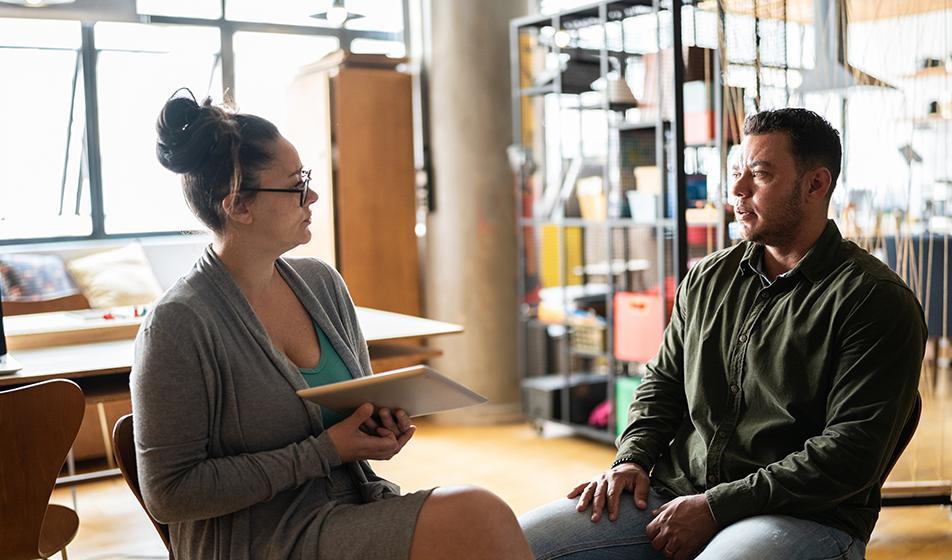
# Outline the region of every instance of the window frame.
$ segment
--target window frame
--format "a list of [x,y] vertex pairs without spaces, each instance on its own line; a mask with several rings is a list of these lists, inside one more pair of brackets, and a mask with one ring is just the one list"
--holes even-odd
[[[204,232],[179,230],[119,233],[111,234],[106,232],[103,192],[101,144],[99,125],[97,51],[95,47],[94,25],[100,21],[123,21],[127,20],[103,18],[96,20],[81,20],[81,41],[79,56],[82,62],[86,126],[87,163],[92,231],[89,235],[36,237],[32,238],[0,238],[0,247],[36,244],[180,236]],[[283,24],[234,21],[225,19],[225,0],[222,0],[222,12],[219,18],[211,19],[150,15],[140,15],[138,23],[190,26],[213,27],[219,30],[221,41],[222,98],[229,92],[228,100],[237,94],[235,76],[234,34],[241,32],[328,36],[337,38],[342,48],[348,48],[354,39],[372,39],[403,42],[408,53],[410,48],[409,13],[409,0],[401,0],[403,15],[403,31],[399,33],[390,32],[304,26]],[[18,18],[14,15],[5,17]]]

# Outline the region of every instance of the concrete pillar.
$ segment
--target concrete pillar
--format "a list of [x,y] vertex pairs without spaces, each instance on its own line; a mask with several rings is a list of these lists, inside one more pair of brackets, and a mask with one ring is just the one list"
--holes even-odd
[[429,113],[435,211],[428,217],[425,256],[425,287],[427,316],[463,324],[464,334],[431,339],[430,343],[445,353],[433,366],[490,399],[489,404],[440,416],[439,421],[459,423],[500,423],[522,419],[517,352],[516,230],[513,176],[506,157],[506,148],[512,141],[509,47],[509,20],[527,14],[527,1],[497,0],[430,0]]

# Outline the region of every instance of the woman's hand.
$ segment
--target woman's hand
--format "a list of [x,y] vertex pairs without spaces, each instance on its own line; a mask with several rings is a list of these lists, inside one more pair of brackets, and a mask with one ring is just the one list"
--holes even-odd
[[371,419],[374,409],[373,405],[369,403],[364,403],[349,416],[327,429],[328,434],[336,449],[343,463],[366,459],[387,460],[397,453],[401,447],[393,434],[389,432],[385,435],[371,435],[362,430],[364,423]]
[[377,411],[377,415],[380,424],[374,427],[376,434],[383,437],[390,433],[395,436],[397,440],[399,452],[412,436],[415,433],[416,427],[410,423],[410,418],[403,409],[397,409],[393,411],[387,408],[382,408]]

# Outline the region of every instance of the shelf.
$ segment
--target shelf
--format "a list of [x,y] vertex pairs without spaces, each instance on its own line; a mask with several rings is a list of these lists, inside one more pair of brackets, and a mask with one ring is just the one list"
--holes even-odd
[[544,26],[549,26],[553,24],[553,15],[529,15],[516,18],[510,21],[510,26],[514,29],[539,27]]
[[519,90],[519,95],[522,96],[529,97],[542,95],[556,93],[558,92],[553,84],[549,84],[547,85],[539,86],[527,88],[523,88]]
[[924,117],[918,117],[912,119],[913,124],[918,127],[928,127],[947,123],[952,121],[952,118],[939,115],[931,115]]
[[[629,272],[633,272],[647,270],[650,268],[650,262],[645,259],[631,259],[626,262],[620,259],[616,259],[611,262],[611,271],[612,275],[617,275]],[[578,266],[573,269],[573,273],[577,275],[607,275],[609,271],[609,267],[607,262],[601,262]]]
[[[654,130],[657,126],[657,122],[627,122],[627,121],[618,125],[617,124],[617,129],[622,132],[626,131],[643,130]],[[670,122],[666,121],[663,123],[667,126]]]
[[573,349],[570,348],[570,353],[575,356],[583,357],[588,358],[599,358],[608,359],[609,354],[605,352],[590,352]]
[[[584,102],[573,103],[569,105],[563,105],[562,108],[567,109],[574,109],[592,111],[601,110],[605,110],[613,112],[622,112],[639,107],[637,101],[633,103],[629,102],[609,102],[607,106],[601,97],[602,92],[597,90],[573,91],[559,91],[552,82],[545,85],[529,87],[518,90],[518,95],[525,97],[533,97],[551,94],[557,94],[563,96],[563,101],[566,97],[577,98],[589,94],[592,99]],[[593,100],[598,95],[599,99]]]
[[[559,31],[591,26],[601,32],[603,21],[654,13],[658,5],[650,0],[596,0],[548,17],[521,18],[512,22],[513,83],[510,85],[514,104],[532,102],[532,109],[513,117],[514,143],[539,156],[535,175],[519,174],[513,192],[521,209],[517,217],[517,234],[520,238],[518,276],[521,369],[524,376],[556,371],[537,377],[522,377],[523,405],[538,427],[549,423],[565,432],[610,444],[615,438],[614,428],[586,425],[592,411],[614,395],[613,381],[619,373],[643,371],[643,364],[619,360],[608,350],[614,338],[614,324],[606,318],[612,313],[616,293],[664,284],[686,272],[688,245],[678,237],[685,232],[685,210],[672,195],[685,170],[677,168],[670,178],[662,168],[661,195],[634,207],[634,218],[625,211],[624,187],[632,188],[632,167],[653,164],[660,148],[675,155],[671,162],[696,156],[673,134],[672,121],[661,119],[660,112],[650,122],[643,111],[617,112],[638,107],[627,94],[624,98],[611,88],[622,84],[591,90],[591,84],[605,77],[603,70],[624,67],[626,57],[648,54],[586,48],[549,48],[538,40],[543,25]],[[604,121],[602,134],[593,134],[585,139],[587,149],[576,149],[544,131],[558,124],[556,111],[539,110],[538,103],[545,96],[545,109],[587,113]],[[583,218],[577,193],[579,177],[598,177],[584,193],[598,195],[587,201]],[[539,56],[561,55],[564,67],[538,71]],[[573,311],[589,311],[602,320],[594,326],[577,323]],[[678,92],[685,81],[665,76],[665,91]],[[532,70],[532,81],[521,81],[525,70]],[[713,143],[690,146],[691,150],[712,147]],[[588,212],[590,201],[599,212]],[[673,38],[681,29],[669,28]]]
[[577,435],[612,445],[614,444],[616,438],[615,434],[609,431],[608,428],[597,428],[583,424],[579,424],[555,420],[538,418],[537,420],[565,427],[572,431],[573,435]]
[[638,227],[649,228],[655,228],[659,226],[666,227],[676,227],[675,219],[667,218],[654,222],[647,222],[637,221],[630,218],[614,218],[606,220],[593,220],[581,218],[565,218],[561,220],[552,220],[529,218],[521,218],[519,222],[521,226],[544,226],[567,227],[619,227],[634,228]]
[[600,383],[608,381],[608,374],[600,373],[590,373],[579,372],[570,374],[558,373],[523,379],[521,387],[545,390],[558,390],[568,387],[580,385]]
[[952,73],[944,66],[940,66],[936,67],[930,67],[921,69],[912,74],[908,74],[901,77],[905,79],[940,78],[945,78],[952,77]]

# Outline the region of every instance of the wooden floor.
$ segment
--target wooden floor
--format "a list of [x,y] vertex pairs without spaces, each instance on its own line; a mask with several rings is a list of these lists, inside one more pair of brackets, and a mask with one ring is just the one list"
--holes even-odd
[[[611,462],[614,450],[609,446],[571,437],[541,437],[525,424],[487,427],[451,427],[435,424],[421,424],[417,435],[398,457],[389,462],[374,463],[379,474],[400,484],[405,492],[439,485],[474,484],[489,488],[506,500],[518,515],[538,505],[560,497],[573,485],[589,478]],[[78,536],[67,550],[72,560],[99,560],[165,557],[163,545],[134,498],[121,480],[115,479],[77,487],[78,511],[81,522]],[[884,510],[868,550],[868,558],[875,560],[952,559],[952,521],[947,507],[922,507],[894,508]],[[54,502],[72,505],[70,489],[59,489],[54,494]]]

